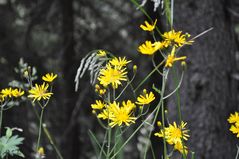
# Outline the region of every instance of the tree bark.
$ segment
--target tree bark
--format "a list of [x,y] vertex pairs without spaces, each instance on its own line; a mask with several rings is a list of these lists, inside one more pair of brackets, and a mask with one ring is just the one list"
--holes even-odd
[[[194,36],[213,26],[214,29],[196,40],[192,46],[187,46],[180,51],[180,55],[184,54],[188,57],[187,62],[188,66],[187,67],[185,78],[180,90],[181,100],[181,105],[183,113],[183,120],[187,121],[190,132],[190,137],[188,145],[191,150],[196,152],[196,158],[203,159],[217,159],[234,158],[236,154],[236,137],[229,132],[229,124],[227,123],[227,119],[230,113],[236,109],[236,84],[232,76],[235,70],[235,50],[236,46],[230,18],[227,9],[229,1],[207,0],[199,0],[201,1],[190,0],[186,1],[182,0],[176,0],[174,7],[175,12],[174,21],[175,19],[174,28],[177,30],[182,30],[190,33]],[[172,119],[176,120],[176,98],[172,97],[169,101],[168,107],[171,118]],[[169,85],[173,86],[173,79]]]

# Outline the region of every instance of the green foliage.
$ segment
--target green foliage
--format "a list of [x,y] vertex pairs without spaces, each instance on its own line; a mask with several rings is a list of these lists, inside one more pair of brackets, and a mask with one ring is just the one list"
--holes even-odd
[[7,128],[5,136],[2,136],[0,139],[0,155],[1,159],[3,159],[5,157],[10,155],[11,156],[17,156],[25,158],[23,157],[25,157],[23,153],[20,151],[19,146],[20,145],[21,145],[23,140],[25,139],[21,137],[20,137],[17,135],[12,136],[13,134],[13,130],[15,130],[15,128],[11,129],[12,128]]

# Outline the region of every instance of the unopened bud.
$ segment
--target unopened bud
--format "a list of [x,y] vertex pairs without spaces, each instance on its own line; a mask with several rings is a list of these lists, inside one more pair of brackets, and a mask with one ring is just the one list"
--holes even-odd
[[158,120],[157,124],[159,127],[163,124],[159,121]]
[[99,92],[100,95],[104,95],[106,93],[106,89],[100,89]]
[[95,90],[96,88],[97,90],[101,88],[100,87],[97,83],[95,86]]
[[181,65],[183,68],[184,69],[185,69],[187,65],[185,61],[183,61],[182,60]]
[[29,75],[27,70],[25,70],[23,74],[25,76],[23,77],[28,77],[28,75]]
[[147,94],[147,90],[145,88],[143,91],[144,94]]
[[138,72],[137,71],[137,65],[134,65],[133,68],[134,73]]

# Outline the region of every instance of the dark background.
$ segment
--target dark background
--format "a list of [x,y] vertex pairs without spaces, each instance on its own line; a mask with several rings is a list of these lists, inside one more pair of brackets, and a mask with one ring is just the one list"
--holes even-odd
[[[19,60],[22,56],[29,65],[36,66],[39,76],[48,72],[54,72],[58,74],[58,78],[54,86],[54,95],[47,109],[44,120],[55,139],[65,159],[80,159],[96,158],[88,136],[88,130],[90,129],[100,135],[103,132],[99,128],[95,117],[91,112],[90,104],[95,100],[94,89],[89,83],[89,77],[87,76],[81,80],[78,92],[74,92],[74,78],[81,59],[89,52],[94,49],[104,49],[120,56],[127,56],[128,59],[132,59],[134,64],[138,65],[139,72],[137,79],[144,77],[152,68],[149,59],[137,52],[138,45],[148,39],[149,35],[141,30],[138,26],[145,20],[145,16],[129,1],[125,0],[117,1],[104,0],[0,0],[0,69],[1,88],[6,87],[8,82],[19,77],[15,74],[14,69],[18,64]],[[183,119],[187,121],[190,131],[189,148],[196,152],[197,159],[230,159],[235,157],[237,138],[229,132],[229,125],[226,120],[231,112],[238,110],[238,64],[239,54],[238,50],[239,16],[239,2],[235,0],[175,0],[174,11],[174,29],[189,32],[193,37],[211,27],[215,28],[205,35],[197,39],[193,45],[182,49],[182,54],[188,55],[186,76],[180,90],[181,102],[183,109]],[[37,136],[37,120],[28,101],[4,113],[4,126],[24,128],[24,132],[20,134],[26,138],[22,149],[27,158],[33,158],[33,149]],[[151,16],[158,19],[158,25],[161,31],[168,31],[162,10],[153,13],[153,5],[150,0],[145,7]],[[126,158],[138,158],[137,139],[134,139],[126,149]],[[175,97],[171,97],[168,102],[169,115],[175,120],[176,114]],[[56,158],[53,150],[48,141],[44,139],[43,144],[46,150],[46,159],[52,159]],[[160,139],[152,138],[158,154],[160,154]],[[153,76],[150,82],[160,83],[159,77]],[[169,89],[173,86],[170,80]]]

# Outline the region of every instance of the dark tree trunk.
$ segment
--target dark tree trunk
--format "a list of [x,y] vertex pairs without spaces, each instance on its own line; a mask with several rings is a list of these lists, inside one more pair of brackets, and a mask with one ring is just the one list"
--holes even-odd
[[[62,106],[63,111],[64,110],[65,117],[64,122],[65,126],[65,130],[63,127],[63,137],[62,141],[63,141],[62,145],[64,146],[63,153],[64,157],[67,158],[78,158],[80,153],[80,149],[78,144],[79,144],[77,132],[77,126],[75,123],[73,126],[69,127],[72,112],[76,104],[76,94],[74,91],[74,79],[76,67],[75,65],[74,36],[74,17],[73,4],[73,0],[61,0],[62,18],[62,52],[61,61],[62,67],[63,79],[62,83],[64,92],[63,90],[62,94],[64,95]],[[65,131],[68,130],[67,132]]]
[[[223,0],[210,0],[212,1],[204,0],[197,1],[193,0],[177,0],[175,3],[175,19],[174,28],[177,30],[181,30],[189,32],[194,36],[213,26],[214,29],[210,32],[195,40],[195,42],[192,46],[188,46],[182,49],[180,53],[187,55],[188,59],[187,61],[188,65],[183,84],[180,90],[181,100],[181,104],[183,111],[183,120],[187,121],[191,136],[188,143],[190,150],[195,151],[197,159],[230,159],[235,157],[236,153],[236,137],[231,135],[227,121],[230,112],[233,112],[236,108],[236,86],[232,76],[235,70],[235,50],[236,46],[230,18],[227,10],[229,1]],[[169,102],[169,113],[175,112],[169,115],[176,120],[176,98],[171,98]],[[171,80],[170,88],[173,84]]]

